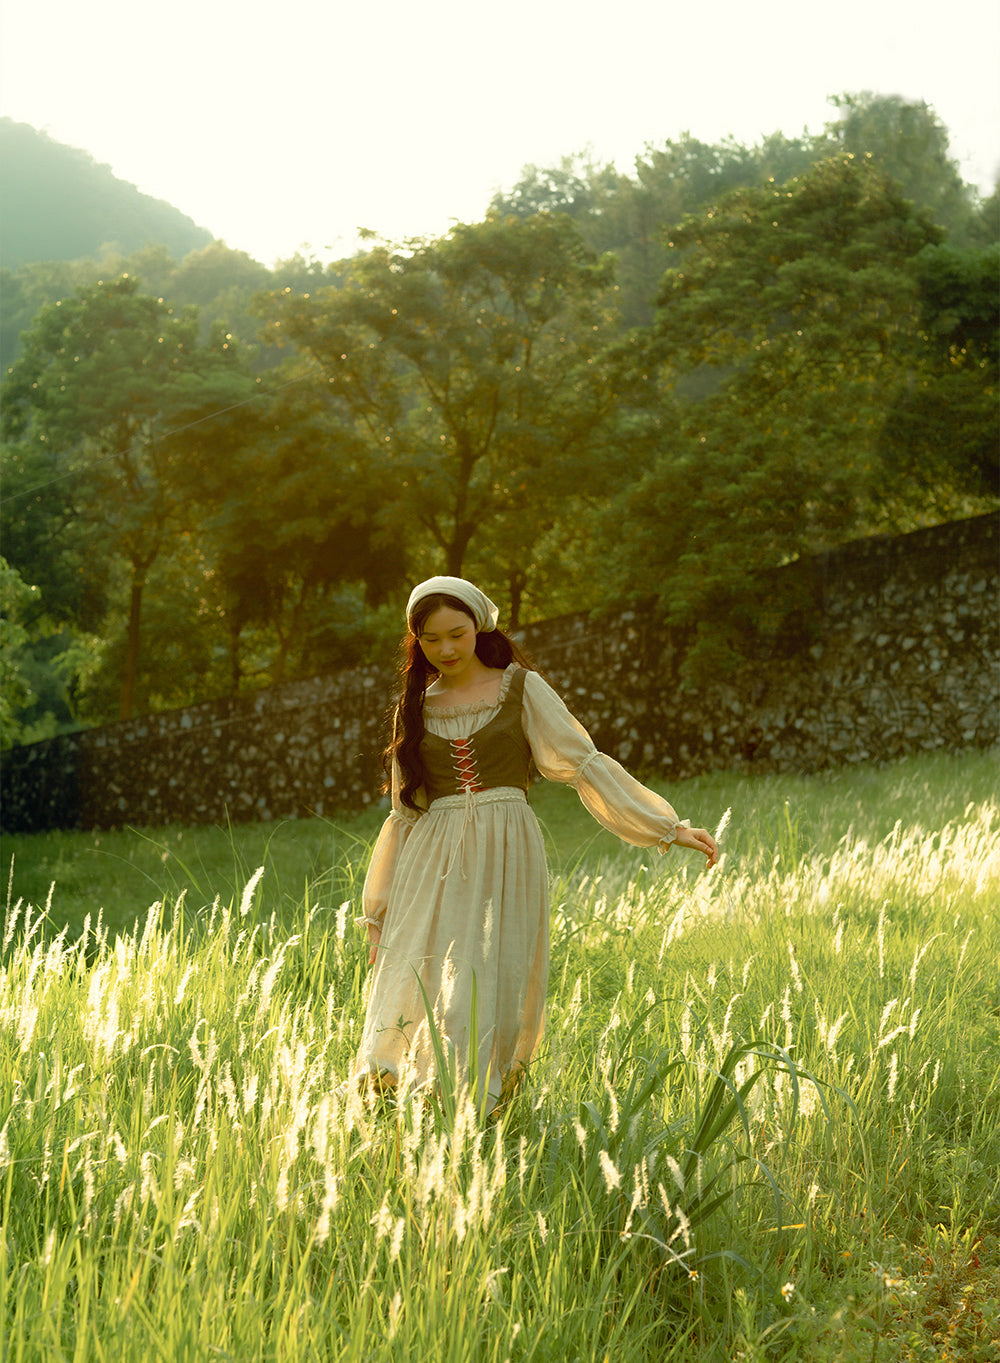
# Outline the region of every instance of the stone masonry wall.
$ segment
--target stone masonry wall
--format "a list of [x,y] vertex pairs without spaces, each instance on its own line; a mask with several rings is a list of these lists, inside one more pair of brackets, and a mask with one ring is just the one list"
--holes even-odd
[[[597,619],[582,613],[527,627],[518,637],[601,747],[636,773],[676,779],[711,770],[808,771],[871,759],[884,760],[926,750],[991,746],[1000,738],[999,522],[992,514],[892,538],[863,540],[781,570],[805,604],[798,636],[784,639],[724,685],[689,695],[677,686],[683,641],[650,613],[631,609]],[[389,666],[354,670],[232,700],[213,702],[15,749],[3,755],[0,816],[7,831],[258,820],[339,813],[377,800],[385,705],[394,685]]]

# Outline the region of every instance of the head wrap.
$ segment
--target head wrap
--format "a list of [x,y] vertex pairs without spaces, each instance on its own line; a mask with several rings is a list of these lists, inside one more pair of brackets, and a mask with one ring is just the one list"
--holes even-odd
[[438,576],[427,580],[414,588],[410,595],[406,611],[407,621],[409,625],[416,605],[427,596],[441,594],[452,597],[462,602],[474,619],[477,632],[488,633],[496,629],[499,615],[498,607],[475,585],[463,579],[449,576]]

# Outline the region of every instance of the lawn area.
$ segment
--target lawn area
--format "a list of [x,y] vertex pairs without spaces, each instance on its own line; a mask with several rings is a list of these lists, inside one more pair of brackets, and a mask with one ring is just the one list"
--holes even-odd
[[0,994],[0,1273],[5,1359],[467,1360],[816,1360],[993,1363],[1000,1338],[1000,832],[995,753],[961,753],[799,777],[710,776],[663,789],[683,817],[723,831],[724,860],[706,875],[690,857],[625,848],[593,823],[570,790],[543,785],[531,793],[548,846],[552,879],[552,958],[547,1035],[525,1090],[494,1120],[482,1120],[467,1095],[443,1077],[438,1093],[371,1109],[342,1086],[359,1036],[367,977],[365,944],[352,922],[380,813],[263,825],[3,837],[6,902]]

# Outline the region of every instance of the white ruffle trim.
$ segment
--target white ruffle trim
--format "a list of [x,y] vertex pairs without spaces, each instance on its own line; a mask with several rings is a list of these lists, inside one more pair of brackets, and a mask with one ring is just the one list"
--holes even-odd
[[446,706],[432,705],[425,705],[424,712],[425,724],[428,719],[450,718],[494,711],[501,705],[506,698],[512,680],[516,664],[511,664],[504,672],[501,682],[499,692],[495,700],[484,700],[463,704]]
[[663,855],[676,840],[677,831],[682,828],[691,828],[690,820],[680,820],[675,826],[671,834],[661,837],[656,844],[658,851]]

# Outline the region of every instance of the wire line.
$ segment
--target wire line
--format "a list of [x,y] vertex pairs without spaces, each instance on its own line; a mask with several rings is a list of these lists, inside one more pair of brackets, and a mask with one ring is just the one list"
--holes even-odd
[[[262,388],[246,399],[222,409],[207,414],[183,425],[158,434],[144,444],[152,444],[185,432],[218,417],[246,406],[265,396],[270,396],[286,388],[323,372],[321,368],[317,367],[266,390]],[[16,492],[5,498],[0,499],[0,506],[5,506],[27,496],[46,489],[61,481],[90,471],[107,462],[128,454],[143,446],[132,444],[58,475],[44,482]]]

